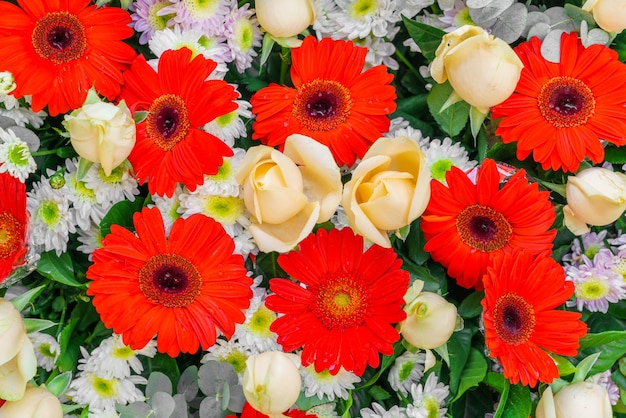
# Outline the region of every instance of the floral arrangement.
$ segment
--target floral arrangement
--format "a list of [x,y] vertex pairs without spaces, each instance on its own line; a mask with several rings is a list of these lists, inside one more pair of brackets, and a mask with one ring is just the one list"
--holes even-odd
[[626,0],[515,1],[511,0],[62,0],[1,0],[0,13],[0,305],[0,417],[263,417],[376,418],[415,417],[600,418],[626,416],[626,154]]

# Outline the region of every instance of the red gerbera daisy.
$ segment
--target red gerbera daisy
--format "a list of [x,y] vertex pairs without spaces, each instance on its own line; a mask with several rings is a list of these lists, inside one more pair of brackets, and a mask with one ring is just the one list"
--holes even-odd
[[549,256],[540,255],[533,259],[533,255],[528,251],[517,250],[510,254],[498,253],[494,255],[484,277],[485,296],[482,302],[486,344],[492,358],[497,358],[502,365],[504,377],[516,384],[521,381],[522,385],[535,386],[538,381],[549,383],[559,375],[555,362],[544,350],[564,356],[576,356],[579,345],[579,339],[587,334],[586,324],[579,320],[582,314],[553,309],[560,306],[573,295],[575,287],[572,281],[566,281],[563,268]]
[[559,64],[546,61],[541,54],[541,42],[537,37],[514,48],[525,66],[515,92],[508,100],[492,108],[492,118],[502,118],[496,132],[506,144],[517,141],[517,156],[521,161],[532,153],[535,161],[541,163],[543,169],[576,171],[586,156],[596,163],[601,163],[605,155],[601,139],[619,146],[626,144],[626,65],[619,62],[617,53],[602,45],[583,46],[576,33],[572,32],[561,36],[561,55]]
[[187,48],[164,51],[159,60],[157,74],[141,55],[132,64],[131,70],[124,73],[125,84],[121,94],[132,111],[147,111],[147,117],[137,125],[137,135],[136,144],[129,157],[137,178],[142,184],[147,181],[151,194],[172,196],[177,183],[182,183],[193,192],[197,185],[203,184],[204,175],[215,175],[226,157],[234,155],[232,149],[217,137],[199,128],[218,117],[238,109],[235,100],[239,96],[234,87],[222,80],[206,80],[218,64],[199,55],[192,59],[192,51]]
[[28,218],[28,213],[26,207],[26,190],[25,183],[5,172],[0,174],[0,216],[0,283],[6,279],[18,265],[23,264],[24,258],[27,252],[26,243],[26,238]]
[[277,278],[270,280],[270,289],[275,293],[267,297],[266,304],[268,308],[284,315],[274,320],[270,329],[278,334],[278,341],[286,352],[303,347],[301,358],[303,366],[314,364],[316,371],[328,370],[333,375],[339,372],[341,367],[358,375],[362,375],[367,365],[379,367],[379,353],[389,355],[393,353],[392,344],[399,339],[399,332],[391,325],[405,319],[406,315],[402,309],[410,275],[400,268],[402,263],[393,250],[374,245],[363,253],[363,237],[354,234],[349,228],[328,231],[322,229],[304,239],[299,245],[299,250],[283,254],[278,257],[278,264],[296,281]]
[[430,252],[432,258],[447,268],[448,275],[455,279],[460,286],[482,288],[481,278],[485,271],[491,253],[503,251],[509,252],[516,248],[526,248],[534,254],[545,253],[550,255],[556,231],[550,229],[555,220],[555,211],[549,199],[549,192],[540,192],[536,183],[529,184],[524,170],[517,171],[501,186],[500,176],[494,160],[485,159],[478,171],[476,183],[471,182],[466,173],[453,166],[446,176],[447,187],[437,180],[431,180],[431,198],[420,223],[426,239],[425,251]]
[[393,77],[382,64],[363,72],[367,49],[355,46],[352,42],[325,38],[318,42],[313,36],[305,38],[300,47],[292,50],[291,79],[295,88],[273,84],[260,90],[251,97],[252,112],[257,116],[253,126],[253,139],[258,139],[270,146],[282,146],[289,135],[296,133],[306,135],[328,146],[340,166],[344,164],[351,166],[357,157],[362,157],[370,145],[388,131],[390,123],[387,115],[395,111],[396,91],[390,84]]
[[122,336],[124,343],[135,349],[141,349],[157,334],[157,350],[176,357],[180,352],[195,353],[200,345],[204,351],[216,342],[216,327],[229,339],[234,332],[236,323],[243,323],[245,319],[243,311],[249,307],[252,281],[246,274],[243,257],[234,253],[234,242],[219,224],[211,218],[198,214],[176,220],[167,239],[162,216],[157,208],[145,208],[133,216],[136,234],[118,225],[111,225],[111,233],[104,238],[102,247],[93,252],[93,263],[85,275],[93,281],[86,293],[94,296],[93,303],[104,324]]
[[121,71],[127,68],[136,55],[133,49],[121,41],[132,36],[133,31],[129,24],[131,20],[129,13],[123,9],[111,7],[98,8],[87,0],[46,1],[42,0],[17,0],[20,8],[6,1],[0,2],[0,32],[2,39],[0,46],[0,68],[13,73],[17,86],[13,94],[17,97],[32,95],[32,111],[39,111],[47,105],[51,116],[81,107],[85,100],[89,89],[93,87],[102,95],[112,101],[119,93],[123,79]]

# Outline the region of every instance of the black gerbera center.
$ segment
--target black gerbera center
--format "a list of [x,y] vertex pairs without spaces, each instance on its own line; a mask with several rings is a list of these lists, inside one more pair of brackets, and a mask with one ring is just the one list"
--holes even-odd
[[335,129],[347,120],[353,103],[349,90],[339,82],[331,80],[323,80],[317,79],[303,85],[298,89],[293,105],[292,113],[304,128],[313,131],[327,131]]
[[579,126],[585,124],[595,111],[595,99],[592,91],[585,83],[578,79],[566,76],[559,76],[549,80],[542,87],[537,100],[540,111],[545,120],[558,128],[569,128]]
[[37,22],[32,33],[32,43],[35,50],[42,58],[49,60],[56,64],[62,64],[82,57],[86,49],[87,44],[83,26],[77,17],[65,11],[48,13]]
[[200,293],[202,282],[201,276],[196,268],[191,262],[179,255],[175,254],[158,254],[151,257],[139,271],[139,286],[141,291],[149,301],[171,308],[176,307],[183,307],[192,303]]
[[475,205],[467,207],[460,212],[456,220],[456,225],[461,241],[472,248],[485,252],[489,252],[501,249],[508,243],[512,232],[512,227],[503,215],[492,208],[487,206]]

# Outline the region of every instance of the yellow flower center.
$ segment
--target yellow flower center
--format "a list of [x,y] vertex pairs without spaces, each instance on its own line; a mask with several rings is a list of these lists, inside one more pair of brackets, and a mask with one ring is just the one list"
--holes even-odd
[[587,301],[591,301],[600,299],[606,297],[609,293],[610,289],[607,281],[594,277],[590,277],[587,281],[580,283],[576,284],[576,297]]
[[261,305],[257,310],[252,316],[248,322],[246,327],[250,333],[264,338],[268,338],[274,334],[270,330],[270,326],[276,318],[276,314],[272,311],[265,307],[265,305]]
[[370,302],[370,296],[359,282],[349,277],[339,277],[335,278],[331,278],[321,285],[312,309],[316,316],[327,329],[342,329],[356,327],[362,325]]

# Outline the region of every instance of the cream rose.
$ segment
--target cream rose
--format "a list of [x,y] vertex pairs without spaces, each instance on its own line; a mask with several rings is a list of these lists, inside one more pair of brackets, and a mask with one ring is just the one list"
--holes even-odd
[[600,28],[608,32],[621,33],[626,27],[626,0],[587,0],[581,9],[592,13],[594,19]]
[[5,403],[0,409],[0,418],[12,418],[16,417],[27,418],[63,418],[63,412],[60,401],[46,389],[29,386],[26,390],[23,397],[19,400]]
[[424,281],[416,280],[405,296],[405,310],[407,317],[400,325],[400,332],[405,340],[415,347],[423,349],[434,349],[446,343],[456,328],[457,312],[455,305],[436,293],[428,292],[422,292]]
[[537,406],[536,414],[536,418],[611,418],[613,415],[608,393],[605,388],[595,383],[582,381],[571,384],[563,388],[554,396],[550,386],[545,390]]
[[284,417],[283,413],[291,407],[299,397],[302,383],[299,370],[300,359],[297,355],[275,351],[270,351],[249,357],[246,361],[246,368],[242,383],[244,395],[246,399],[254,409],[267,415],[271,418]]
[[623,213],[626,209],[626,175],[600,167],[592,167],[581,171],[574,176],[569,176],[566,186],[566,194],[567,204],[564,208],[565,225],[575,234],[581,234],[588,231],[587,225],[602,226],[615,222]]
[[242,189],[243,197],[246,207],[252,215],[252,224],[249,229],[260,250],[264,252],[278,251],[283,252],[289,251],[311,232],[315,224],[329,220],[338,206],[341,196],[342,185],[340,171],[328,147],[306,136],[295,134],[287,137],[283,152],[264,145],[252,147],[248,150],[235,176]]
[[315,22],[315,8],[312,0],[256,0],[255,5],[256,15],[260,25],[265,31],[278,38],[286,38],[298,35]]
[[9,401],[16,401],[23,398],[27,383],[36,374],[37,363],[33,346],[26,333],[26,329],[20,314],[9,301],[0,298],[0,341],[3,341],[0,345],[0,398]]
[[77,153],[84,159],[101,164],[103,170],[107,176],[128,157],[136,142],[136,129],[134,120],[128,108],[123,100],[117,105],[103,101],[96,97],[91,92],[82,108],[76,110],[65,116],[64,125],[69,133],[71,143]]
[[486,114],[491,106],[497,105],[505,100],[514,92],[520,77],[523,64],[512,48],[505,42],[489,34],[481,27],[470,25],[465,25],[445,35],[436,51],[436,56],[430,67],[431,75],[439,84],[448,80],[458,96],[471,105]]
[[424,212],[430,197],[430,171],[427,165],[425,156],[417,144],[406,137],[393,138],[380,138],[374,143],[354,170],[351,179],[344,187],[342,204],[352,227],[356,232],[377,244],[387,248],[391,246],[387,231],[397,230],[409,224]]

